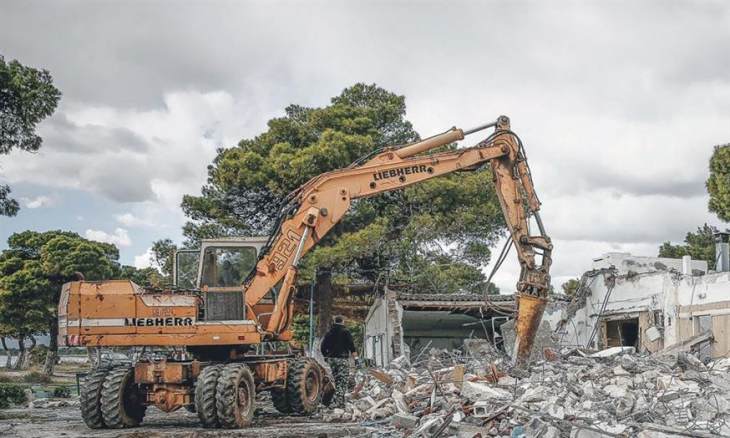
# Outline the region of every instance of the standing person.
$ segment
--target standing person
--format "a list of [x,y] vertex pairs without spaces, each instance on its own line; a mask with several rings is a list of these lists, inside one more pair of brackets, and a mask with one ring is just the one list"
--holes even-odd
[[357,359],[357,355],[352,336],[345,326],[345,317],[338,315],[333,318],[333,324],[329,331],[325,335],[321,344],[321,351],[331,368],[333,374],[335,386],[335,407],[345,408],[345,397],[349,382],[349,357]]

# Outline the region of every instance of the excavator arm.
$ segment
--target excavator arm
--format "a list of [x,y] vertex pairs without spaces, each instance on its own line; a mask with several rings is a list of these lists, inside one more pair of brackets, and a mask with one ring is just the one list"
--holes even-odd
[[[302,257],[338,223],[346,213],[353,200],[403,188],[432,178],[460,171],[473,171],[489,163],[494,177],[494,183],[511,238],[514,243],[521,268],[520,278],[517,284],[517,340],[513,357],[520,363],[529,357],[535,332],[540,323],[550,282],[549,273],[552,245],[544,230],[539,214],[540,203],[535,192],[523,147],[517,135],[511,131],[509,118],[502,116],[497,121],[466,131],[454,128],[442,134],[399,148],[386,148],[354,163],[348,167],[319,175],[297,189],[287,199],[278,224],[256,266],[244,284],[245,301],[249,315],[255,317],[253,306],[260,302],[265,295],[281,282],[274,308],[265,328],[266,333],[272,340],[287,329],[292,320],[293,307],[291,303],[295,286],[298,265]],[[463,139],[467,135],[492,127],[496,130],[484,140],[473,147],[428,155],[417,154]],[[536,222],[540,234],[530,235],[530,218]]]

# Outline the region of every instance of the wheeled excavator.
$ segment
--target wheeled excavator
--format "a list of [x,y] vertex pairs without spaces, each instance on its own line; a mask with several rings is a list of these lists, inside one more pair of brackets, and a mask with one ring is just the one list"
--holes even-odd
[[[94,282],[76,281],[63,285],[59,308],[59,345],[93,347],[138,347],[142,352],[133,364],[100,366],[87,375],[80,394],[82,418],[90,428],[120,428],[138,426],[150,404],[168,413],[183,407],[196,412],[204,427],[243,428],[252,422],[256,392],[269,391],[274,405],[282,413],[309,414],[331,398],[334,387],[322,364],[291,347],[294,294],[298,267],[303,256],[341,220],[355,200],[398,189],[447,174],[490,166],[502,211],[521,266],[517,290],[517,336],[513,356],[518,363],[528,359],[537,327],[541,320],[549,287],[552,244],[539,217],[540,203],[536,195],[522,142],[510,128],[509,117],[501,116],[495,121],[469,130],[453,128],[441,134],[410,144],[379,149],[345,168],[317,175],[284,199],[282,212],[269,239],[204,241],[197,264],[176,263],[176,288],[162,291],[143,288],[128,280]],[[432,151],[490,127],[495,130],[473,147]],[[190,281],[190,272],[197,265],[196,281]],[[176,255],[178,263],[187,255],[184,251]]]

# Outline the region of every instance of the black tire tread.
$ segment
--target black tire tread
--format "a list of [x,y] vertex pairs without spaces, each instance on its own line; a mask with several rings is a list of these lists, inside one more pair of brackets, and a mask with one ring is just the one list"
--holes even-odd
[[270,392],[273,405],[277,411],[283,414],[288,414],[293,412],[287,398],[287,393],[286,389],[273,388]]
[[[321,390],[315,403],[309,405],[305,404],[306,394],[304,394],[307,369],[314,367],[317,370],[317,365],[310,358],[302,358],[295,360],[289,362],[289,369],[287,373],[287,399],[292,412],[294,413],[306,415],[310,414],[316,410],[319,404],[321,396]],[[322,377],[320,373],[320,390],[322,383]]]
[[109,371],[103,383],[101,393],[101,409],[104,423],[106,427],[115,429],[138,426],[141,422],[144,416],[146,408],[141,405],[133,409],[129,412],[125,412],[123,394],[123,386],[128,375],[133,372],[133,368],[119,367]]
[[195,407],[201,424],[206,428],[215,428],[220,427],[217,415],[216,400],[217,385],[222,365],[212,365],[203,369],[198,378],[195,390]]
[[251,424],[253,418],[255,394],[251,394],[250,404],[248,412],[244,413],[241,424],[237,420],[236,411],[238,408],[236,397],[238,389],[238,382],[242,379],[248,379],[251,388],[255,391],[253,376],[247,365],[238,363],[239,364],[230,364],[224,367],[221,372],[218,381],[216,399],[217,414],[221,427],[232,429],[237,428],[245,427]]
[[82,418],[86,425],[92,429],[100,429],[105,427],[102,414],[100,401],[103,382],[109,370],[105,368],[97,368],[89,373],[80,389],[80,407]]

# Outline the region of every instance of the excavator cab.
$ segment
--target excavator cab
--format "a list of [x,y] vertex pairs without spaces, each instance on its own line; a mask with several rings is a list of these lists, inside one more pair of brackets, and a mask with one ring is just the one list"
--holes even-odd
[[176,289],[193,289],[215,291],[224,291],[235,290],[239,291],[245,278],[254,267],[260,251],[267,241],[267,237],[235,237],[237,238],[204,239],[199,249],[185,249],[177,251],[174,256],[173,283]]
[[267,241],[267,237],[243,237],[239,238],[203,239],[200,249],[186,249],[177,251],[174,256],[173,283],[176,290],[198,290],[202,292],[203,303],[200,309],[200,319],[210,321],[241,320],[245,319],[245,300],[241,286],[246,277],[255,266],[259,253]]

